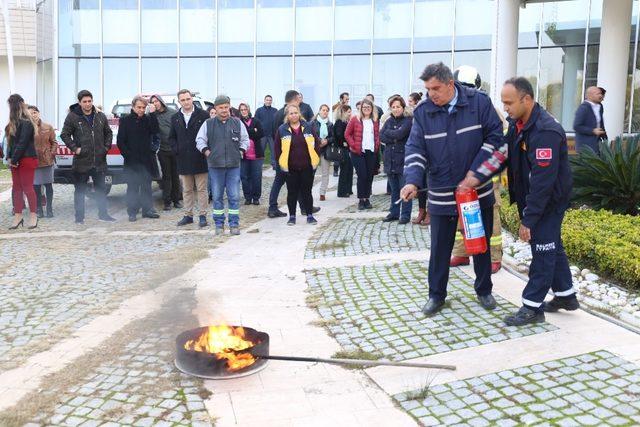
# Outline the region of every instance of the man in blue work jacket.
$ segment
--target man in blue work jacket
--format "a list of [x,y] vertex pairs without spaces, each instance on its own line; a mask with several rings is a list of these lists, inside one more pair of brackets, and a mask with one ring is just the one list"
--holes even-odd
[[[522,306],[517,313],[507,316],[504,321],[509,327],[545,321],[544,311],[554,312],[560,309],[575,310],[579,307],[566,254],[561,239],[561,224],[569,202],[572,183],[571,171],[569,165],[566,135],[561,125],[535,101],[532,86],[524,77],[511,78],[504,84],[501,94],[502,103],[509,116],[509,128],[506,138],[509,148],[508,171],[510,199],[517,204],[520,220],[519,237],[531,245],[532,259],[529,271],[529,280],[522,294]],[[550,288],[555,297],[545,304],[544,299]]]
[[[506,159],[506,145],[502,145],[503,126],[488,96],[474,88],[466,87],[456,82],[450,69],[441,62],[426,67],[421,76],[429,97],[415,108],[413,125],[405,152],[405,179],[407,183],[400,193],[405,201],[415,197],[419,188],[423,186],[425,172],[428,178],[428,208],[431,215],[431,250],[428,275],[429,299],[421,311],[427,316],[432,316],[443,307],[446,299],[449,273],[449,263],[458,222],[458,216],[454,192],[458,188],[477,188],[485,236],[488,243],[492,233],[494,196],[491,176],[498,171]],[[497,306],[492,294],[490,249],[486,251],[473,257],[476,278],[474,286],[480,304],[484,309],[492,310]]]

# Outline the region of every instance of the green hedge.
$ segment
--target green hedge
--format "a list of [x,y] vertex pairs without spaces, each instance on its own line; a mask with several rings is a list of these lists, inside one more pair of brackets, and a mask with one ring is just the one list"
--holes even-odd
[[[640,291],[640,217],[616,214],[603,210],[569,210],[566,214],[562,229],[564,246],[571,262],[583,268],[589,268],[596,272],[630,288]],[[515,205],[509,206],[505,199],[501,208],[501,217],[504,228],[517,236],[519,221]]]

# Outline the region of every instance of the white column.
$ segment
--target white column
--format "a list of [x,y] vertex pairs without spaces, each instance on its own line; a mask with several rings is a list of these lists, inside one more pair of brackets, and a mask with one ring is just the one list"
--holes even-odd
[[604,103],[604,115],[607,132],[610,139],[623,133],[624,116],[626,97],[627,75],[629,55],[631,26],[630,19],[632,15],[632,0],[604,0],[601,25],[600,45],[598,63],[598,86],[602,87],[607,91]]
[[493,103],[502,111],[502,106],[500,98],[500,94],[504,81],[512,77],[516,76],[517,68],[518,35],[519,17],[519,10],[520,0],[495,0],[495,13],[494,30],[492,40],[492,55],[490,83],[491,83],[490,94]]

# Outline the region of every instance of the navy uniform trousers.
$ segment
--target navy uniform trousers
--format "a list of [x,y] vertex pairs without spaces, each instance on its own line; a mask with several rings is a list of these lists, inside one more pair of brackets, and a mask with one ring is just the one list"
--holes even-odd
[[[428,275],[429,293],[429,298],[438,301],[444,301],[447,295],[447,285],[449,277],[449,265],[458,224],[458,216],[438,215],[431,215],[430,227],[431,241]],[[491,279],[491,258],[489,244],[492,233],[493,219],[493,207],[481,209],[481,213],[487,244],[487,251],[481,254],[473,256],[473,265],[476,276],[474,287],[477,295],[482,296],[491,294],[493,285]]]
[[529,270],[529,280],[523,292],[522,299],[525,306],[534,310],[540,310],[547,292],[551,289],[555,296],[562,297],[572,296],[576,293],[572,283],[572,278],[567,257],[561,239],[561,226],[565,211],[559,212],[552,211],[544,214],[531,231],[531,241],[532,259]]

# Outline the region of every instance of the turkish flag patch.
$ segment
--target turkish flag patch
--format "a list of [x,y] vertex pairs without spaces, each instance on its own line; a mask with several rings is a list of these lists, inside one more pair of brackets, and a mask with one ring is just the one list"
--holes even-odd
[[552,159],[552,149],[548,148],[538,148],[540,149],[536,149],[536,160],[541,161],[548,161]]

